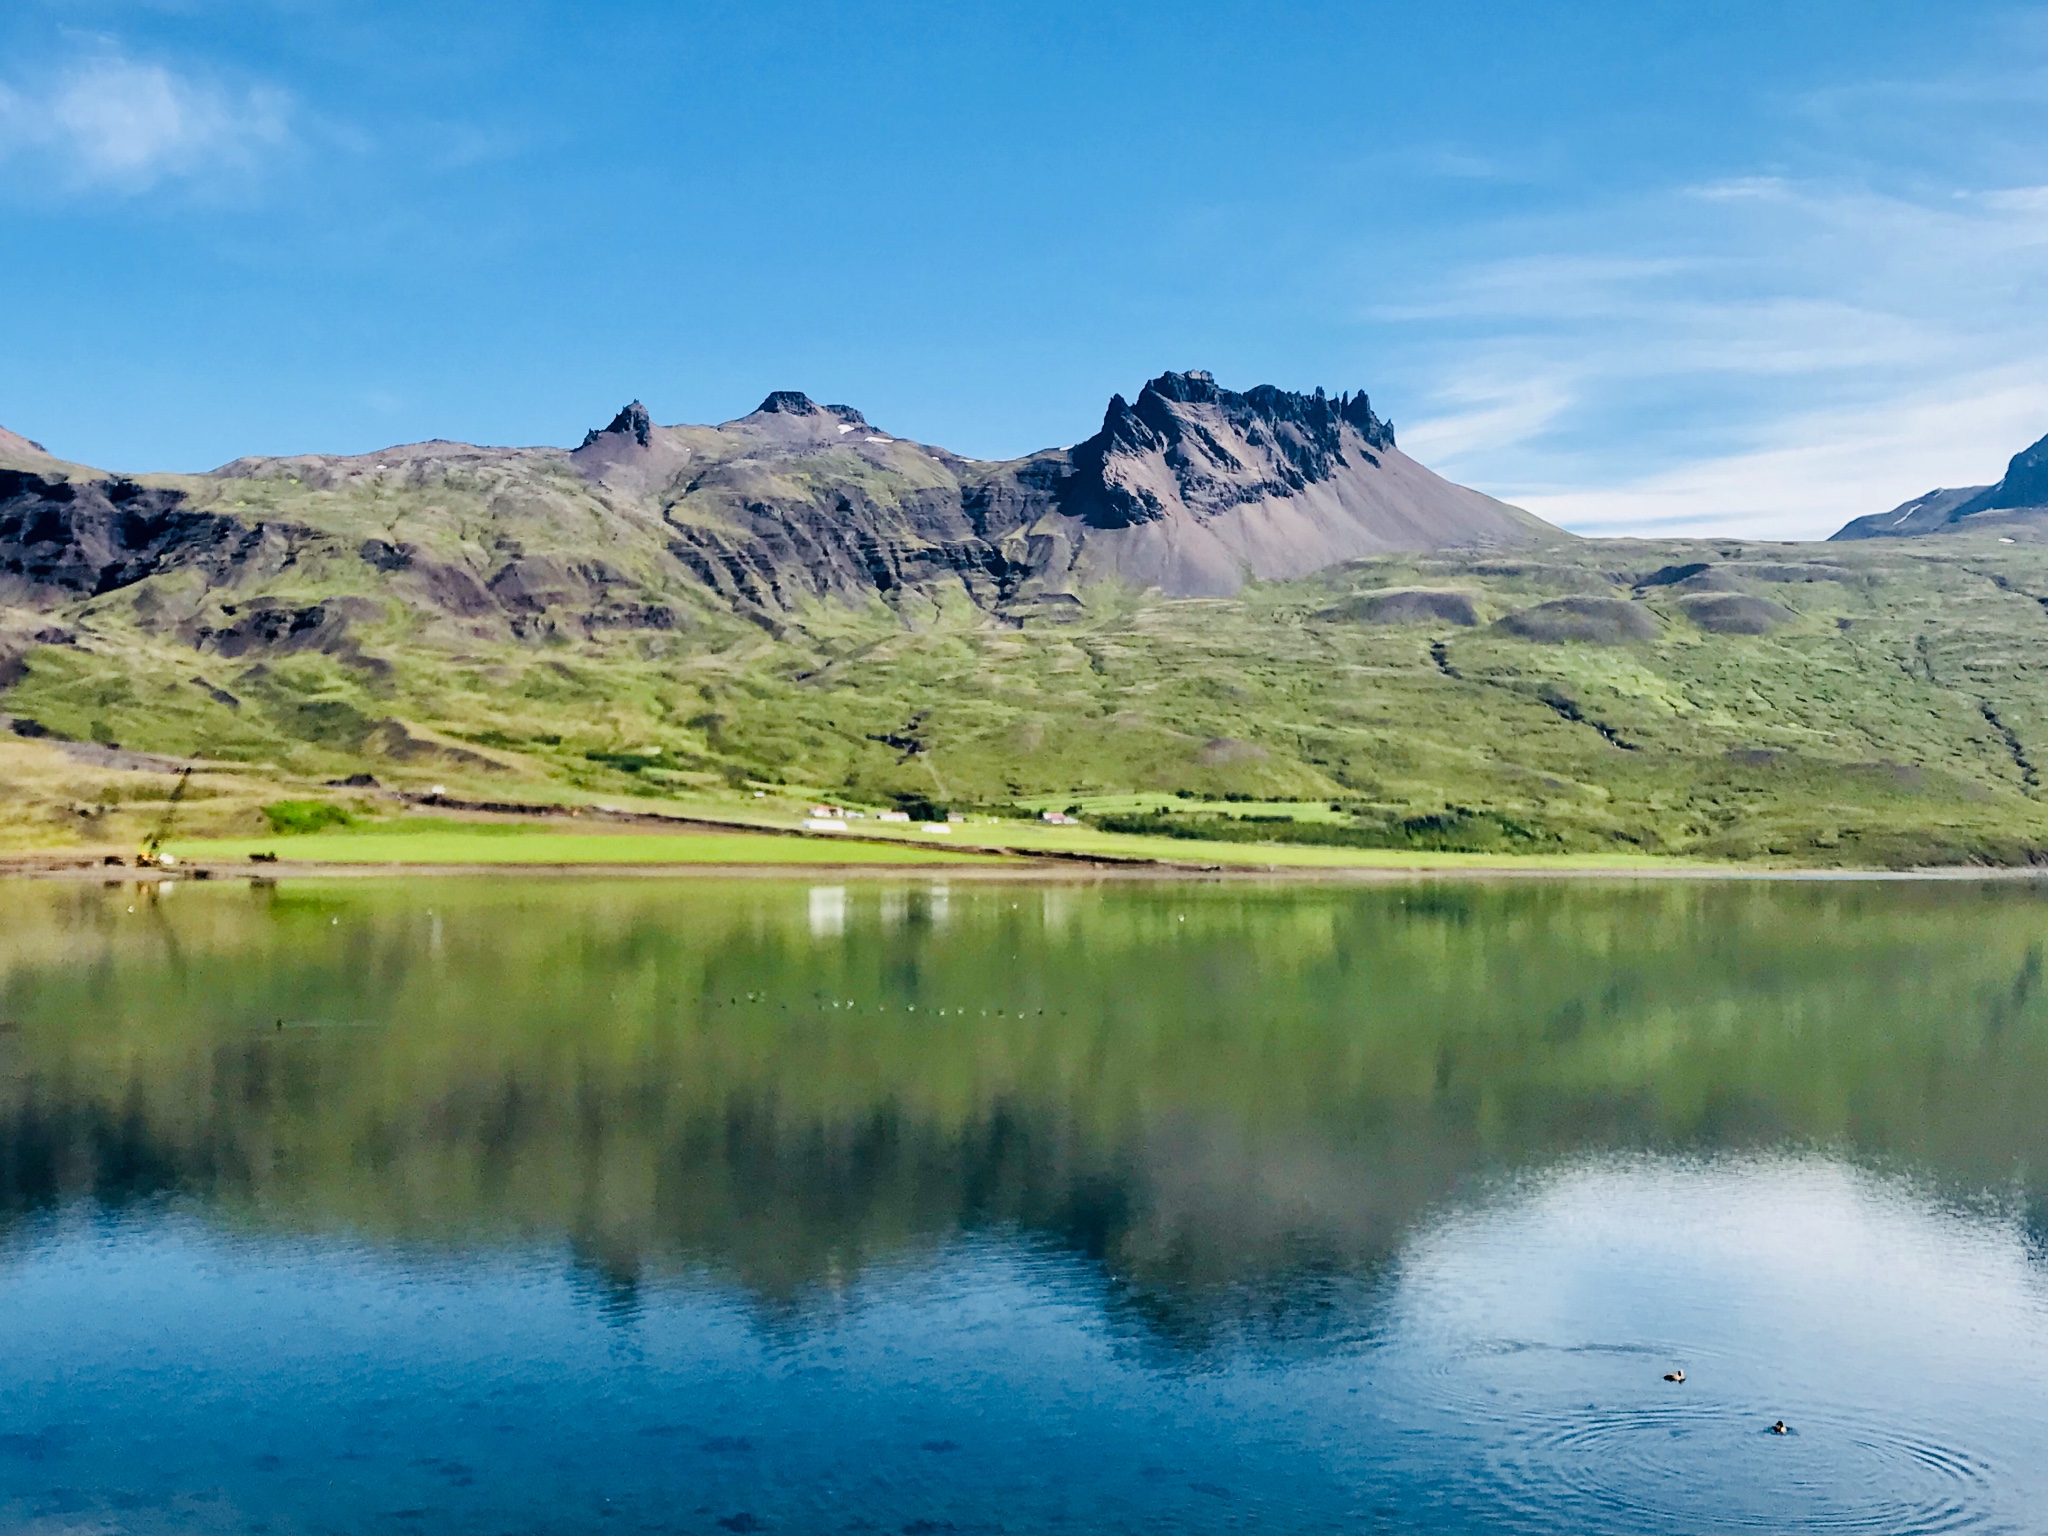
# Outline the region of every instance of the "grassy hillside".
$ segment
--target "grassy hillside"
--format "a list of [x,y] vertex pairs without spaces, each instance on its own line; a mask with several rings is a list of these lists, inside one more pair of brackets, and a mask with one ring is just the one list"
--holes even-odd
[[[1855,864],[2033,860],[2048,847],[2048,550],[1983,532],[1896,543],[1809,546],[1575,540],[1526,556],[1402,556],[1355,562],[1298,582],[1254,584],[1235,598],[1167,601],[1108,586],[992,612],[944,584],[747,621],[700,588],[634,565],[659,534],[658,515],[596,511],[552,468],[498,481],[486,465],[460,500],[390,478],[266,474],[182,482],[203,504],[272,530],[230,577],[174,567],[106,593],[10,606],[0,617],[10,647],[0,705],[17,729],[238,766],[235,794],[195,795],[194,824],[220,834],[267,832],[261,802],[354,773],[500,798],[671,801],[737,818],[816,795],[878,808],[906,798],[991,813],[1077,805],[1104,827],[1137,836],[1557,854],[1614,851]],[[78,802],[112,795],[133,826],[163,775],[49,777],[7,778],[11,845],[91,842],[106,824]],[[523,606],[510,622],[435,588],[466,548],[478,560],[515,558]],[[413,550],[398,570],[377,551]]]

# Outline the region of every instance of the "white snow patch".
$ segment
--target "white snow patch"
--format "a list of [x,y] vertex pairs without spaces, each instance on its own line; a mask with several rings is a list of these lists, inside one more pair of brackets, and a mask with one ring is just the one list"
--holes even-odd
[[887,444],[892,443],[896,440],[887,437],[870,435],[865,440],[870,443],[874,443]]
[[843,435],[849,433],[855,430],[854,426],[846,425],[841,425],[836,428],[839,434]]

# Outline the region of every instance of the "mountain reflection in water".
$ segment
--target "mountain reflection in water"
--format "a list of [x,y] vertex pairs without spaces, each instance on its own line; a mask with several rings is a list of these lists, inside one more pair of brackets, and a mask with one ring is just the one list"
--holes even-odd
[[[121,1422],[135,1347],[107,1317],[147,1315],[218,1338],[177,1368],[301,1406],[296,1439],[347,1444],[369,1401],[278,1362],[348,1355],[385,1405],[492,1379],[546,1398],[596,1484],[548,1479],[525,1439],[536,1422],[499,1404],[496,1440],[432,1454],[473,1470],[417,1505],[434,1524],[579,1524],[608,1498],[660,1529],[1081,1522],[1475,1529],[2015,1528],[2043,1401],[2042,1180],[2048,1161],[2048,902],[2015,885],[1568,884],[1323,887],[337,881],[254,888],[0,888],[0,1282],[18,1322],[0,1325],[0,1514],[54,1520],[53,1486],[97,1518],[110,1508],[93,1425]],[[377,1511],[244,1486],[238,1408],[181,1409],[185,1450],[146,1454],[149,1521],[349,1523]],[[420,1474],[417,1424],[357,1446],[392,1488]],[[666,1472],[616,1446],[659,1442],[686,1381],[694,1404]],[[1732,1474],[1774,1416],[1799,1430],[1773,1463]],[[915,1443],[876,1440],[876,1412],[940,1426]],[[194,1513],[191,1479],[230,1487],[235,1513]],[[335,1308],[382,1320],[343,1350]],[[634,1330],[637,1365],[606,1354],[617,1329]],[[286,1293],[324,1303],[261,1321]],[[469,1335],[498,1328],[496,1366]]]

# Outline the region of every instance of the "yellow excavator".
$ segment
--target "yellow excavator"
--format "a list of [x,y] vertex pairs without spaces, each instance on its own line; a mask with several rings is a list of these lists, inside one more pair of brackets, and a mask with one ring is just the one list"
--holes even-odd
[[162,845],[172,830],[180,803],[187,789],[193,769],[189,763],[181,771],[168,799],[163,814],[138,853],[136,863],[142,867],[164,867],[174,865],[176,861],[174,856],[162,852]]

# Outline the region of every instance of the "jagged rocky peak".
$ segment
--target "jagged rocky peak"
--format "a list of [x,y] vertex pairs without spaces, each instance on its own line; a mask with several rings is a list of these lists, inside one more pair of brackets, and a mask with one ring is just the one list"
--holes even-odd
[[637,399],[618,412],[605,428],[587,433],[581,445],[569,455],[572,464],[585,479],[617,493],[637,498],[656,494],[693,458],[687,432],[655,424],[645,406]]
[[820,405],[802,391],[781,390],[771,392],[756,410],[755,415],[831,416],[846,424],[865,424],[865,418],[860,411],[849,406],[836,404]]
[[619,411],[607,427],[588,431],[581,445],[586,450],[607,436],[630,437],[642,447],[649,446],[653,422],[646,407],[636,399]]
[[[1208,371],[1167,372],[1145,384],[1134,404],[1114,395],[1098,435],[1074,449],[1075,464],[1096,484],[1092,494],[1076,491],[1074,500],[1088,503],[1086,515],[1099,526],[1120,526],[1157,520],[1173,500],[1183,500],[1200,512],[1273,496],[1286,497],[1328,481],[1346,469],[1380,468],[1380,455],[1395,449],[1393,425],[1376,416],[1365,393],[1329,396],[1320,388],[1305,394],[1262,385],[1241,393],[1222,389]],[[1179,483],[1171,491],[1158,477],[1162,471]],[[1139,466],[1155,460],[1153,473]]]
[[1207,371],[1168,372],[1149,382],[1140,396],[1141,407],[1148,393],[1173,402],[1216,405],[1225,417],[1241,427],[1262,423],[1271,426],[1291,426],[1311,435],[1330,436],[1342,423],[1352,425],[1371,448],[1384,449],[1395,447],[1394,425],[1376,416],[1364,391],[1328,397],[1320,387],[1306,394],[1283,390],[1271,385],[1260,385],[1242,393],[1221,389]]
[[1319,387],[1307,395],[1263,384],[1241,393],[1220,388],[1208,371],[1167,372],[1145,384],[1134,405],[1115,395],[1106,413],[1102,434],[1108,444],[1139,451],[1172,446],[1187,436],[1188,413],[1175,407],[1207,407],[1252,446],[1276,448],[1311,478],[1323,478],[1344,451],[1343,428],[1350,426],[1368,449],[1385,450],[1396,446],[1393,424],[1376,416],[1365,393],[1328,395]]

